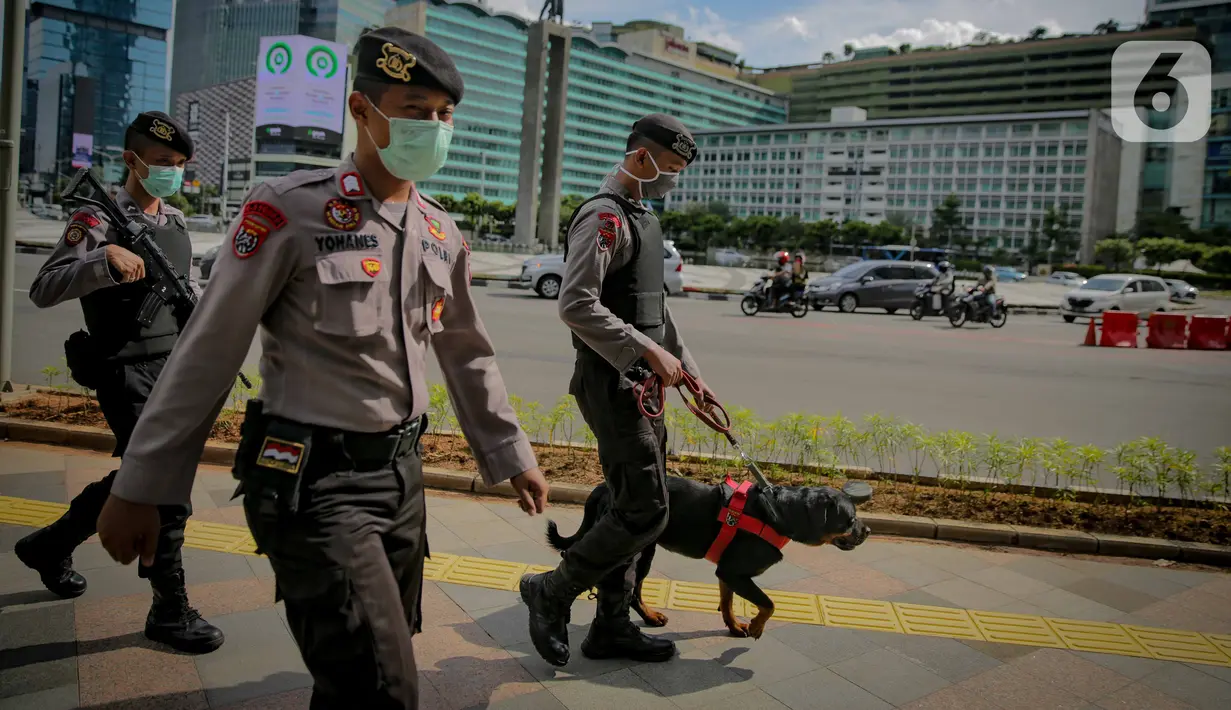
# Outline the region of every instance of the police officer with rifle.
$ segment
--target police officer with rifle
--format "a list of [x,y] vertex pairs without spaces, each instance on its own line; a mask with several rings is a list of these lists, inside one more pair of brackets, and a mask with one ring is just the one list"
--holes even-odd
[[[39,308],[48,308],[73,299],[80,301],[87,330],[74,333],[64,345],[72,379],[96,392],[99,405],[116,439],[113,457],[123,456],[140,414],[202,289],[191,276],[192,249],[183,213],[163,201],[180,190],[185,163],[192,157],[193,143],[182,126],[162,112],[141,113],[126,130],[123,156],[128,175],[114,202],[87,170],[76,175],[64,197],[84,204],[72,216],[53,254],[39,271],[28,293]],[[211,652],[223,644],[223,633],[203,619],[188,603],[181,553],[190,504],[161,506],[159,510],[161,525],[152,564],[139,566],[139,576],[150,580],[154,599],[144,627],[147,638],[187,653]],[[87,486],[70,504],[69,510],[57,521],[17,542],[15,553],[22,562],[38,572],[46,588],[68,599],[85,593],[87,582],[72,566],[73,550],[96,532],[97,518],[109,495],[116,470],[108,476]]]

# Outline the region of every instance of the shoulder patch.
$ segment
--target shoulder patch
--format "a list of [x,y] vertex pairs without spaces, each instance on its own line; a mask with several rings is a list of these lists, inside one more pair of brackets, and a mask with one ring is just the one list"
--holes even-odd
[[233,253],[237,258],[246,259],[256,254],[262,244],[269,235],[270,229],[256,221],[245,219],[238,226],[232,238]]
[[84,222],[74,219],[65,231],[63,238],[65,243],[70,246],[75,246],[82,242],[88,232],[88,227],[86,227]]
[[617,214],[610,212],[600,212],[598,216],[599,220],[599,230],[606,229],[613,232],[619,230],[622,224],[620,218]]
[[343,174],[339,177],[340,185],[342,194],[347,197],[360,197],[366,194],[362,179],[358,172],[352,171]]
[[285,193],[292,189],[332,179],[336,173],[335,169],[324,168],[312,170],[299,170],[261,184],[268,186],[275,194],[280,195]]
[[242,212],[244,221],[261,221],[273,232],[286,226],[287,220],[283,212],[269,202],[255,200],[245,203]]
[[80,223],[86,225],[87,228],[92,228],[98,226],[101,222],[90,210],[82,209],[74,213],[71,221],[75,223]]
[[600,228],[598,232],[597,241],[598,250],[601,252],[605,252],[609,251],[616,241],[616,232]]

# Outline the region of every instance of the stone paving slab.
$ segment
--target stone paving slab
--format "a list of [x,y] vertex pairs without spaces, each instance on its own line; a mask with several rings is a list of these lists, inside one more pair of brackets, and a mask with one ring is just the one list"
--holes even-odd
[[[576,650],[593,614],[593,602],[577,602],[570,631],[576,658],[566,668],[552,668],[538,658],[526,639],[525,612],[513,592],[427,581],[424,600],[424,633],[415,638],[424,708],[726,708],[887,708],[989,710],[1056,708],[1231,708],[1231,668],[976,641],[772,622],[761,641],[730,638],[714,613],[668,610],[668,626],[650,631],[676,640],[681,654],[666,665],[587,661]],[[31,529],[0,524],[0,708],[152,708],[307,709],[311,683],[273,599],[272,574],[265,559],[190,549],[185,562],[193,603],[228,634],[227,644],[213,654],[193,658],[149,644],[141,633],[150,593],[134,568],[115,566],[93,540],[80,547],[74,559],[91,584],[87,595],[72,601],[55,600],[11,554],[12,545]],[[1015,613],[1039,613],[1221,633],[1231,630],[1231,575],[1192,567],[1158,568],[1146,563],[875,538],[851,553],[789,545],[783,562],[764,577],[769,588],[939,606],[975,606]],[[543,518],[529,519],[507,501],[431,492],[428,503],[431,549],[451,553],[549,565],[558,557],[543,542]],[[0,495],[11,495],[6,480],[53,495],[75,470],[105,474],[111,461],[51,447],[0,443]],[[658,551],[653,577],[711,583],[713,566]],[[243,523],[234,501],[213,499],[217,506],[197,518],[232,525]],[[225,489],[226,470],[203,466],[196,493]],[[577,526],[580,510],[554,507],[550,513],[566,533]]]

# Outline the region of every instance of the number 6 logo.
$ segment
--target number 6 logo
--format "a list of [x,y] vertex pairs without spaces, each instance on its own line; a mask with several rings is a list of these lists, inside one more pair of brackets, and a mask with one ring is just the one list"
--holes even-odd
[[1184,41],[1129,41],[1119,46],[1113,55],[1111,66],[1111,115],[1113,131],[1125,141],[1135,143],[1190,143],[1204,139],[1210,127],[1212,97],[1211,58],[1205,47],[1199,43]]

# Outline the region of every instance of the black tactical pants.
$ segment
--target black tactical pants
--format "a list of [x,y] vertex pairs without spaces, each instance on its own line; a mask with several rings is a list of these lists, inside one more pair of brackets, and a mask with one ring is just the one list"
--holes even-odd
[[635,563],[641,551],[658,538],[668,522],[668,502],[665,471],[666,431],[664,418],[650,419],[640,413],[630,381],[597,355],[581,351],[578,357],[569,392],[575,397],[584,420],[596,436],[600,461],[611,495],[612,505],[587,533],[565,553],[556,573],[565,582],[587,588],[597,586],[600,594],[630,594],[635,585]]
[[294,512],[289,508],[289,492],[254,483],[241,472],[246,517],[259,552],[268,556],[275,574],[278,595],[285,603],[287,621],[314,682],[310,710],[415,710],[418,706],[418,678],[411,637],[420,630],[426,517],[421,463],[416,438],[407,448],[377,462],[349,452],[340,432],[332,440],[316,431],[306,463]]
[[[167,360],[166,354],[145,361],[108,366],[101,378],[96,393],[100,408],[116,439],[113,457],[122,457],[146,402]],[[110,493],[117,471],[112,471],[104,478],[88,485],[71,502],[68,511],[52,527],[55,552],[66,555],[95,533],[98,516]],[[139,564],[138,573],[141,578],[158,578],[182,568],[182,549],[186,522],[191,513],[191,506],[159,506],[162,526],[152,567]]]

